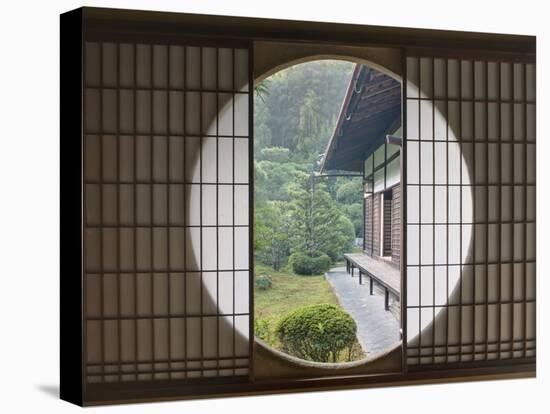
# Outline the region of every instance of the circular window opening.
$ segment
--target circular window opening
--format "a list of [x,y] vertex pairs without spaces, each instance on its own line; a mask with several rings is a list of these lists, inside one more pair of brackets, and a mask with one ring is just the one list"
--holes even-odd
[[[290,66],[273,74],[274,69],[259,74],[256,80],[254,117],[255,129],[255,222],[254,329],[260,346],[282,356],[290,354],[293,361],[308,360],[322,368],[335,367],[324,361],[355,365],[381,358],[400,346],[399,329],[389,330],[394,337],[385,346],[376,332],[382,322],[376,315],[393,315],[399,327],[399,292],[385,289],[379,278],[386,272],[375,271],[372,279],[357,271],[357,261],[342,262],[353,231],[351,253],[378,255],[377,262],[388,265],[395,259],[393,237],[383,224],[392,222],[386,205],[400,197],[388,188],[398,189],[402,183],[396,167],[400,153],[392,145],[400,146],[400,123],[393,124],[383,117],[384,110],[395,105],[381,92],[393,89],[385,83],[397,83],[394,93],[401,99],[400,77],[373,64],[351,63],[355,58],[322,56],[316,61]],[[407,321],[407,342],[410,347],[423,335],[433,336],[433,327],[448,318],[444,304],[455,302],[460,292],[462,275],[472,251],[472,225],[459,228],[448,217],[437,224],[449,224],[446,239],[449,251],[459,252],[456,261],[464,264],[449,266],[448,284],[418,284],[420,274],[409,271],[425,262],[429,271],[434,265],[427,249],[410,237],[410,215],[421,219],[420,202],[423,192],[411,193],[411,176],[407,175],[407,245],[396,245],[420,263],[407,262]],[[426,99],[413,117],[407,101],[407,120],[432,112],[434,126],[443,124],[448,132],[446,147],[461,173],[461,216],[473,215],[471,184],[472,166],[455,132],[460,130],[456,118],[446,118],[445,107]],[[385,309],[363,306],[358,317],[352,310],[358,291],[366,285],[369,293],[366,300],[378,300]],[[349,294],[335,292],[334,274],[345,275],[339,281],[354,280]],[[248,325],[236,328],[236,338],[246,347]],[[367,120],[390,127],[382,133],[362,126]],[[439,304],[420,314],[419,309],[424,296]],[[407,90],[425,99],[425,92],[409,79]],[[385,77],[378,88],[368,88],[364,80]],[[319,246],[317,235],[332,243],[333,252]],[[407,168],[422,174],[422,166],[408,159]],[[363,210],[353,206],[359,186]],[[310,232],[309,243],[295,233],[305,229]],[[220,116],[232,116],[227,106],[221,103]],[[386,139],[383,151],[378,142],[372,143],[371,136]],[[205,290],[212,298],[217,294],[211,285],[205,284]],[[307,217],[323,221],[317,226],[310,226]],[[311,211],[299,212],[297,205],[301,201]],[[337,234],[333,228],[340,228],[340,237],[322,237],[328,234]],[[358,214],[363,221],[363,226],[353,226]],[[331,66],[340,68],[337,75],[329,74]],[[392,254],[386,254],[387,242],[391,239]],[[277,254],[281,245],[286,246],[284,255]],[[374,338],[369,345],[362,332]],[[364,315],[375,315],[367,324]],[[354,143],[369,144],[367,149]],[[302,94],[291,95],[298,89]]]
[[[254,173],[254,235],[255,261],[254,292],[255,336],[270,347],[299,359],[324,363],[345,363],[368,359],[394,348],[400,341],[400,278],[399,267],[401,240],[399,235],[400,151],[398,139],[401,134],[401,82],[366,65],[349,61],[324,59],[297,64],[276,72],[256,84],[254,102]],[[398,140],[388,144],[386,135],[393,135]]]

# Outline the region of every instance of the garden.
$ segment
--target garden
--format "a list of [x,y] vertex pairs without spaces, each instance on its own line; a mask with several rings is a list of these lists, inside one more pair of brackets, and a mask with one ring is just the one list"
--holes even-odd
[[353,69],[354,63],[329,60],[298,64],[275,74],[256,86],[255,103],[255,146],[254,229],[255,271],[255,335],[274,348],[303,359],[322,362],[340,362],[361,359],[366,355],[356,339],[356,323],[341,307],[324,273],[341,261],[343,254],[354,250],[356,238],[361,238],[363,229],[362,180],[357,177],[322,177],[317,174],[320,158],[324,151],[335,125],[339,109]]

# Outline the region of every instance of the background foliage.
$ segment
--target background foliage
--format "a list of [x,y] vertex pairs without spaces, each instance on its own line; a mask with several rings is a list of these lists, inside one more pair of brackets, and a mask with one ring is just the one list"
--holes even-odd
[[[307,262],[304,255],[317,260],[318,264],[325,264],[325,254],[333,263],[352,248],[355,237],[362,237],[362,186],[360,178],[337,177],[326,178],[314,177],[319,168],[320,157],[324,152],[335,126],[337,118],[354,65],[347,61],[323,60],[296,65],[279,72],[268,78],[256,87],[255,104],[255,248],[256,260],[277,270],[288,264],[289,257],[293,254],[302,263]],[[322,266],[310,267],[307,274],[317,273]]]
[[336,297],[324,274],[346,252],[352,251],[354,239],[362,236],[363,226],[362,183],[360,178],[342,177],[317,177],[320,159],[333,132],[354,65],[348,62],[326,60],[295,65],[268,78],[255,87],[254,198],[255,293],[255,335],[271,346],[298,357],[318,361],[346,361],[362,359],[365,354],[356,337],[355,322],[341,310]]

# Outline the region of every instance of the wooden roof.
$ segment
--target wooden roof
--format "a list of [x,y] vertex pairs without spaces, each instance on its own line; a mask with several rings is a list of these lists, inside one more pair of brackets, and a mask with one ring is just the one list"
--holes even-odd
[[386,134],[391,133],[400,127],[401,121],[401,84],[389,76],[363,65],[357,64],[353,73],[340,111],[335,129],[327,147],[321,166],[321,172],[338,170],[343,171],[358,172],[362,171],[363,163],[367,156],[384,142]]

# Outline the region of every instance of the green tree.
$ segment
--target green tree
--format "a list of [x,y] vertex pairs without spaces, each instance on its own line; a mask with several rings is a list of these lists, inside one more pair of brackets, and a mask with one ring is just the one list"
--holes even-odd
[[278,146],[288,148],[298,160],[309,160],[312,156],[323,152],[334,127],[343,97],[350,79],[354,64],[349,62],[330,60],[322,60],[295,65],[270,76],[255,87],[255,142],[258,153],[263,147]]
[[287,188],[294,180],[294,178],[297,172],[305,172],[309,168],[305,165],[292,162],[275,162],[267,160],[262,160],[257,162],[258,170],[265,174],[265,180],[259,183],[255,183],[255,186],[263,186],[257,190],[262,193],[270,200],[290,201],[290,197]]
[[363,230],[364,230],[363,226],[364,222],[363,211],[363,203],[361,202],[350,204],[351,205],[343,204],[340,205],[340,209],[345,216],[351,221],[355,230],[356,237],[363,237]]
[[269,197],[266,190],[268,183],[268,176],[266,172],[260,163],[254,160],[254,197],[255,209],[265,204]]
[[255,209],[255,222],[254,226],[255,238],[255,250],[258,257],[264,264],[268,264],[275,270],[279,270],[289,256],[289,220],[287,203],[278,201],[268,201],[264,207]]
[[341,178],[338,182],[342,183],[337,187],[336,194],[336,200],[341,203],[346,204],[351,204],[360,203],[362,200],[363,191],[362,178],[346,178]]
[[[255,216],[261,221],[256,228],[257,258],[268,265],[280,266],[286,262],[291,252],[307,252],[308,256],[325,252],[333,261],[353,242],[349,224],[355,234],[362,234],[362,198],[361,179],[351,178],[328,178],[316,183],[314,193],[309,189],[304,193],[304,183],[296,183],[296,176],[309,176],[318,170],[318,155],[323,153],[335,126],[340,107],[354,67],[354,63],[331,60],[322,60],[295,65],[271,76],[255,86],[254,124],[255,190],[255,209],[266,209]],[[293,222],[286,232],[287,253],[276,236],[282,224],[274,218],[274,209],[279,209],[272,201],[287,202],[280,213]],[[300,209],[308,205],[305,199],[296,198],[297,192],[303,198],[309,194],[316,207],[314,211]],[[271,236],[262,226],[276,226]],[[303,221],[303,217],[308,217],[308,222]],[[346,216],[348,221],[339,218]]]
[[291,251],[305,254],[311,257],[316,257],[323,253],[328,255],[334,262],[341,255],[342,251],[350,246],[355,236],[353,226],[349,220],[342,214],[326,189],[324,183],[316,181],[314,176],[308,176],[303,173],[297,173],[296,181],[287,187],[292,200],[290,204],[291,228],[290,239]]
[[260,82],[255,86],[255,96],[259,98],[261,101],[265,102],[266,97],[268,96],[270,92],[270,88],[271,80],[268,78]]
[[280,163],[287,162],[289,159],[289,151],[287,148],[277,147],[269,147],[261,149],[261,155],[262,159],[269,161]]

